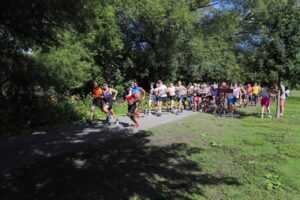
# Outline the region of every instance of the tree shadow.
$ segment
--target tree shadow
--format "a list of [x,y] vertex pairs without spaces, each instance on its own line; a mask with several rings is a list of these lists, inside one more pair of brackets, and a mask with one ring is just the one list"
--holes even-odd
[[65,199],[128,199],[133,196],[137,195],[143,198],[154,199],[192,199],[192,195],[203,195],[203,185],[240,185],[239,181],[232,177],[222,177],[209,174],[203,172],[199,163],[189,159],[190,155],[202,153],[202,149],[189,147],[187,144],[175,144],[164,146],[157,146],[150,143],[149,136],[151,136],[151,132],[141,131],[135,134],[122,134],[117,137],[106,141],[99,145],[90,147],[79,151],[63,154],[49,158],[45,158],[32,165],[21,169],[2,172],[0,178],[0,194],[2,199]]

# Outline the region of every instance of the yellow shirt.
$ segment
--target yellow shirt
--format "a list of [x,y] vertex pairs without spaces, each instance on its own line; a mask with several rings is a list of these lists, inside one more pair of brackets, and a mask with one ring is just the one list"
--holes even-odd
[[260,87],[256,86],[253,86],[252,89],[252,94],[257,95],[259,94]]

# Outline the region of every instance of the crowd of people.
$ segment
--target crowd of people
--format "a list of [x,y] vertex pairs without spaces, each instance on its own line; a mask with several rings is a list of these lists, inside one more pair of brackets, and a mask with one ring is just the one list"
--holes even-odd
[[[147,108],[143,110],[145,115],[153,115],[161,116],[162,111],[174,113],[178,115],[184,111],[182,110],[191,110],[194,112],[210,112],[219,115],[227,113],[232,116],[236,108],[251,106],[257,106],[260,101],[261,107],[260,118],[272,118],[270,108],[271,98],[276,96],[276,88],[262,87],[256,83],[244,85],[240,84],[234,84],[223,82],[220,84],[216,82],[212,83],[204,83],[200,84],[196,83],[190,83],[185,87],[180,80],[175,86],[172,82],[165,86],[162,80],[159,80],[155,83],[151,83],[149,92],[148,93],[141,87],[139,87],[137,82],[132,82],[130,87],[125,90],[124,99],[128,105],[128,116],[133,121],[135,129],[139,126],[138,121],[140,117],[140,106],[142,101],[146,101],[146,94],[148,98]],[[93,97],[89,122],[92,123],[94,112],[97,107],[101,109],[101,111],[105,113],[107,117],[106,121],[110,123],[115,120],[114,124],[119,124],[119,120],[113,110],[113,104],[119,94],[117,90],[109,87],[107,83],[105,83],[101,87],[99,83],[94,82]],[[285,87],[281,84],[280,93],[280,113],[283,117],[285,100],[288,93]]]

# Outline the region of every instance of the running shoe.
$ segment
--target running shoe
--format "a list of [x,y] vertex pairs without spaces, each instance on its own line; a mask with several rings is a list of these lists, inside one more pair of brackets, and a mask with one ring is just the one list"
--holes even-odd
[[116,119],[115,125],[119,125],[120,122],[119,119]]
[[134,128],[138,128],[139,126],[139,124],[137,123],[135,123]]
[[264,118],[264,115],[262,113],[261,118]]

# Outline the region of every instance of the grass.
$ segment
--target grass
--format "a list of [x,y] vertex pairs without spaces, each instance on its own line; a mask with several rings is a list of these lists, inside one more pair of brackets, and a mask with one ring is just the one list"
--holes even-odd
[[[192,147],[200,147],[205,150],[200,153],[191,155],[190,159],[201,165],[204,170],[202,173],[210,173],[217,176],[230,176],[235,178],[242,184],[238,186],[225,185],[205,186],[203,190],[205,198],[201,195],[194,198],[195,199],[300,199],[300,153],[300,92],[295,92],[293,97],[288,99],[286,105],[286,110],[284,118],[278,121],[274,119],[260,119],[258,116],[259,109],[252,108],[244,109],[245,116],[238,118],[216,118],[210,115],[200,113],[197,117],[189,118],[181,122],[168,124],[151,130],[154,134],[154,140],[164,140],[166,144],[183,141]],[[272,113],[275,113],[275,103],[272,104]],[[253,116],[253,112],[258,114]]]
[[[293,97],[287,99],[285,117],[278,121],[274,119],[260,119],[258,114],[259,108],[250,107],[242,110],[245,115],[239,118],[215,117],[213,115],[201,113],[195,116],[154,128],[148,131],[142,131],[134,134],[120,130],[123,134],[119,137],[92,147],[76,152],[72,152],[39,161],[32,165],[14,170],[0,173],[0,192],[2,199],[129,199],[133,200],[152,199],[182,199],[199,200],[204,199],[219,200],[223,199],[236,200],[284,199],[295,200],[300,199],[300,153],[300,92],[295,92]],[[275,105],[273,102],[272,109],[273,114]]]

